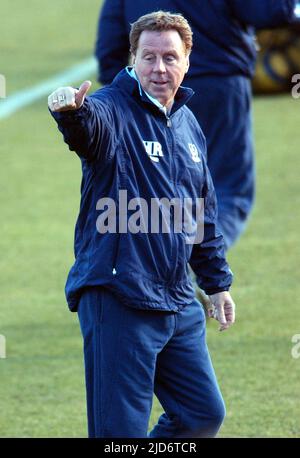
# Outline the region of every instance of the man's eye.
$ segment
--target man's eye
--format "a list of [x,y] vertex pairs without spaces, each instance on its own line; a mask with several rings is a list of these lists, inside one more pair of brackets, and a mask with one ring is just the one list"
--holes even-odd
[[175,61],[175,56],[171,55],[168,56],[167,55],[165,59],[168,63],[173,62]]
[[147,61],[152,61],[153,60],[153,56],[146,56],[143,58]]

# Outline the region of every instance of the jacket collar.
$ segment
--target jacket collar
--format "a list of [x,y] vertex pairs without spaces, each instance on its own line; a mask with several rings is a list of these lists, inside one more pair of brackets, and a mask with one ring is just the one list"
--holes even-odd
[[[112,86],[116,86],[123,91],[141,100],[145,103],[152,106],[158,111],[160,110],[149,98],[145,92],[141,87],[138,81],[130,76],[126,68],[118,73],[112,82]],[[177,91],[171,111],[170,115],[172,116],[174,113],[190,100],[194,93],[194,91],[190,88],[180,86]],[[130,67],[127,69],[130,71]]]

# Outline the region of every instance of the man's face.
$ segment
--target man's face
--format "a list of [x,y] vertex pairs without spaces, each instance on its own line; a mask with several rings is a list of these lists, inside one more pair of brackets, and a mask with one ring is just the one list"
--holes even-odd
[[159,101],[160,103],[168,108],[172,102],[177,91],[189,67],[189,59],[185,52],[184,44],[177,30],[161,31],[143,31],[140,36],[137,51],[133,61],[136,73],[144,90]]

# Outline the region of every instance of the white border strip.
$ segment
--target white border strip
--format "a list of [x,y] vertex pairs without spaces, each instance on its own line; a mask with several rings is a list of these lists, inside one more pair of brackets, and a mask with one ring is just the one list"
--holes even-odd
[[97,60],[93,57],[83,61],[63,72],[56,75],[49,79],[42,82],[35,86],[17,92],[3,100],[0,100],[0,120],[6,118],[22,108],[47,95],[47,96],[57,88],[63,85],[69,85],[73,82],[83,80],[97,72]]

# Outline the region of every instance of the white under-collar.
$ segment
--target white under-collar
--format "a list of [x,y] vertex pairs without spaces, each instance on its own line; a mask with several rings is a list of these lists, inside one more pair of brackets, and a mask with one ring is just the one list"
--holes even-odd
[[126,67],[126,70],[128,74],[138,82],[140,95],[142,95],[142,91],[145,93],[152,103],[156,105],[166,116],[170,113],[173,103],[172,104],[169,110],[164,106],[155,98],[153,97],[148,93],[144,90],[142,88],[139,80],[133,67],[132,68],[128,67]]

